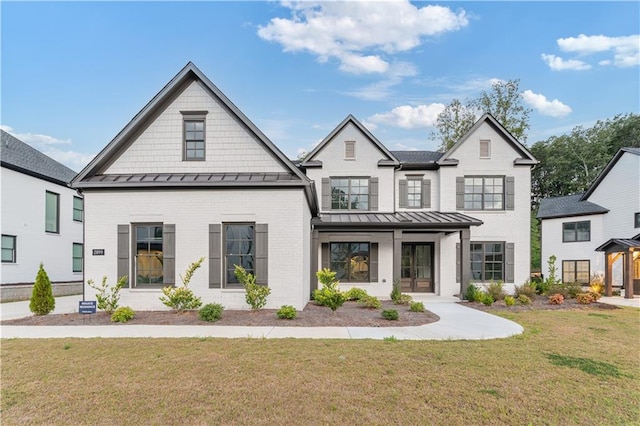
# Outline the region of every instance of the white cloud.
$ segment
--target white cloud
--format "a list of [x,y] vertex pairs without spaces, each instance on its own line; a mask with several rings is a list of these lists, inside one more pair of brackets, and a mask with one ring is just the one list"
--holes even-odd
[[444,110],[445,105],[440,103],[434,103],[427,105],[419,105],[415,107],[407,105],[397,107],[388,112],[375,114],[367,119],[368,123],[379,124],[409,129],[428,127],[434,126],[437,120],[438,115]]
[[635,35],[612,37],[601,35],[588,36],[581,33],[578,37],[571,37],[558,39],[557,44],[562,51],[576,53],[582,55],[587,55],[604,52],[613,52],[613,65],[619,67],[627,67],[640,65],[640,35]]
[[79,171],[85,167],[93,158],[95,154],[87,154],[71,150],[63,150],[58,147],[62,145],[72,145],[71,139],[59,139],[48,135],[29,133],[20,133],[15,131],[12,127],[5,125],[0,125],[0,129],[11,134],[18,139],[24,142],[48,156],[74,170]]
[[567,116],[573,110],[568,106],[556,99],[549,101],[544,95],[535,93],[530,90],[525,90],[522,94],[524,101],[543,115],[561,118]]
[[447,7],[430,5],[417,7],[406,0],[398,0],[386,2],[349,1],[345,2],[283,2],[282,6],[291,9],[292,18],[274,18],[266,25],[258,28],[258,35],[265,40],[280,43],[285,52],[293,52],[306,51],[316,55],[318,62],[325,62],[332,58],[339,61],[341,70],[352,73],[387,73],[391,68],[390,62],[382,56],[410,50],[420,45],[423,37],[440,35],[446,32],[457,30],[469,24],[466,14],[463,10],[455,12]]
[[572,59],[566,60],[554,55],[550,54],[542,54],[541,57],[549,66],[553,70],[557,71],[570,70],[587,70],[591,68],[591,65],[579,60]]

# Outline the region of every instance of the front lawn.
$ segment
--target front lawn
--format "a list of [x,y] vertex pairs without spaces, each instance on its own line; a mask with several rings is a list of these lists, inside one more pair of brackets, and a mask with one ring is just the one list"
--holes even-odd
[[507,339],[483,341],[409,341],[221,339],[100,339],[2,340],[1,391],[2,424],[459,424],[640,424],[640,310],[627,308],[614,310],[531,311],[502,314],[526,327],[524,334]]

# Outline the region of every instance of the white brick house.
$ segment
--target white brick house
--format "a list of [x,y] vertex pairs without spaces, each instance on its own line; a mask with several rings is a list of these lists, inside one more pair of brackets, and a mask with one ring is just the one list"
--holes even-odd
[[[404,291],[454,295],[471,282],[505,281],[510,287],[529,278],[530,170],[537,160],[490,115],[483,116],[449,152],[391,152],[352,116],[347,117],[298,166],[289,160],[190,62],[164,87],[72,182],[84,193],[86,204],[86,280],[129,276],[128,286],[122,291],[121,303],[138,309],[163,308],[159,300],[163,286],[179,283],[178,274],[201,255],[207,259],[189,285],[204,303],[217,302],[228,308],[246,308],[243,290],[232,275],[233,264],[240,263],[256,274],[258,282],[272,288],[267,307],[275,308],[287,303],[301,310],[318,284],[314,273],[323,266],[337,270],[343,288],[359,286],[378,296],[388,297],[395,279],[401,280]],[[87,299],[96,292],[85,287]]]
[[[538,217],[541,221],[542,237],[541,257],[544,265],[549,256],[555,255],[560,278],[565,282],[577,282],[587,285],[592,275],[604,275],[609,285],[609,294],[613,286],[626,288],[625,297],[632,297],[634,292],[640,295],[640,148],[622,148],[614,156],[600,174],[583,194],[546,198],[541,201]],[[636,284],[625,286],[627,282]]]
[[[80,194],[69,187],[69,183],[77,173],[9,134],[1,130],[1,169],[0,173],[2,210],[2,257],[1,276],[3,299],[7,300],[16,297],[27,297],[32,293],[24,284],[33,284],[41,262],[47,272],[57,294],[77,289],[82,281],[83,261],[83,200]],[[24,287],[24,291],[18,291],[18,285]]]

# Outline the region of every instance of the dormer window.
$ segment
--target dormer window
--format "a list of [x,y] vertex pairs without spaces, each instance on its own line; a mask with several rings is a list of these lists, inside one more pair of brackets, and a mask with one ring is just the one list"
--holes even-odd
[[205,118],[208,111],[181,111],[183,118],[183,160],[188,161],[205,161]]
[[479,152],[480,150],[479,157],[482,159],[486,159],[490,158],[490,149],[491,141],[489,140],[480,140],[479,147]]
[[345,141],[345,159],[350,160],[355,160],[355,141]]

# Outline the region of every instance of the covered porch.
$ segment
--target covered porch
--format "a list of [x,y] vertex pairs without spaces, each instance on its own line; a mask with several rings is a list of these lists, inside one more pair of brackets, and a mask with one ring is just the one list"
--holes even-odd
[[604,252],[605,258],[605,295],[609,297],[613,295],[613,267],[615,263],[622,262],[622,286],[624,289],[624,298],[631,299],[636,295],[640,295],[640,234],[630,239],[611,239],[606,242],[597,248],[595,251]]

